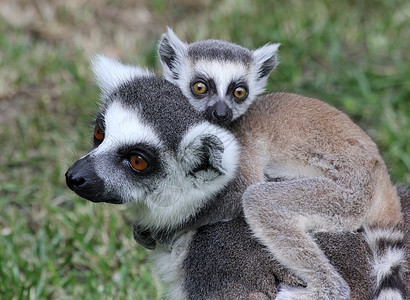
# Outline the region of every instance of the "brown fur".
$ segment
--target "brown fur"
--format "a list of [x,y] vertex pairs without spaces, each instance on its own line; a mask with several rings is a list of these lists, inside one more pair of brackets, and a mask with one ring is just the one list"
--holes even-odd
[[[328,231],[355,230],[364,226],[389,227],[399,225],[403,219],[399,198],[395,187],[391,184],[389,174],[376,146],[366,133],[350,120],[348,116],[336,109],[318,100],[292,94],[279,93],[268,95],[257,100],[239,122],[231,127],[245,148],[241,155],[238,183],[255,184],[248,188],[243,196],[243,207],[246,219],[256,237],[267,247],[282,264],[300,276],[312,290],[306,299],[318,297],[330,297],[344,299],[349,295],[349,288],[318,247],[307,231]],[[264,182],[267,178],[276,182]]]
[[336,109],[318,100],[293,94],[278,93],[265,96],[254,103],[242,120],[237,134],[247,151],[243,151],[241,160],[244,164],[241,169],[241,173],[247,167],[256,172],[252,176],[256,182],[263,181],[263,172],[268,170],[272,163],[279,164],[285,168],[291,165],[301,167],[299,177],[311,177],[310,174],[304,174],[302,167],[310,166],[324,177],[328,178],[352,193],[363,196],[359,203],[353,202],[354,207],[350,207],[349,212],[360,217],[368,225],[390,226],[398,224],[402,219],[400,201],[395,188],[392,184],[386,167],[374,143],[365,132],[352,122],[348,116]]

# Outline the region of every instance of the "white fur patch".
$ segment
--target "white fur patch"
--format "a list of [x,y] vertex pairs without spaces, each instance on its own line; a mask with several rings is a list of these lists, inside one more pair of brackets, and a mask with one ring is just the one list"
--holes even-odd
[[366,234],[366,239],[369,245],[372,249],[374,251],[377,249],[378,245],[378,240],[382,239],[390,241],[400,241],[404,239],[404,235],[403,232],[395,228],[372,228],[374,227],[368,228],[366,226],[365,230]]
[[188,246],[195,232],[192,231],[179,237],[172,245],[172,249],[170,250],[158,245],[156,249],[152,252],[151,257],[155,269],[158,273],[161,279],[161,281],[167,285],[167,291],[166,295],[168,299],[186,299],[187,297],[184,285],[184,274],[182,268],[182,264],[185,258]]
[[105,115],[105,124],[106,124],[104,141],[102,143],[97,149],[97,153],[102,153],[107,151],[111,151],[121,145],[131,145],[139,143],[144,143],[149,144],[155,147],[161,147],[161,142],[158,136],[150,127],[142,122],[138,112],[136,109],[133,110],[123,107],[119,102],[115,101],[107,108]]
[[[384,251],[380,251],[380,243],[383,242],[383,247],[386,247],[385,243],[389,242],[392,244],[400,242],[404,239],[404,233],[395,228],[365,228],[365,238],[373,254],[372,263],[372,273],[375,279],[375,286],[378,287],[383,280],[385,278],[391,274],[395,267],[400,266],[401,272],[405,272],[407,267],[406,262],[406,256],[405,249],[392,247],[384,249]],[[391,289],[383,289],[377,298],[378,300],[387,299],[402,299],[401,294]]]
[[99,54],[94,56],[91,60],[91,67],[97,81],[97,83],[104,95],[108,95],[110,93],[121,84],[131,80],[136,77],[145,77],[153,75],[152,73],[146,69],[141,68],[137,66],[125,65],[116,60],[107,57]]
[[396,290],[390,289],[383,289],[380,293],[374,300],[402,300],[404,299],[401,294],[401,293]]
[[199,60],[195,62],[192,62],[185,59],[181,65],[180,77],[177,82],[178,85],[184,94],[189,100],[191,104],[196,110],[201,112],[205,111],[207,107],[212,106],[214,102],[200,101],[192,97],[190,83],[193,77],[197,74],[201,74],[206,78],[210,78],[214,80],[218,94],[218,99],[225,99],[228,88],[232,81],[237,81],[245,78],[248,85],[248,97],[243,103],[239,104],[226,101],[224,102],[232,109],[233,119],[235,119],[244,113],[257,95],[263,93],[266,82],[263,86],[256,82],[256,74],[253,74],[253,67],[249,67],[242,63],[233,61],[205,60]]
[[400,265],[405,262],[405,252],[401,249],[388,249],[383,256],[375,257],[373,264],[373,273],[376,278],[378,284],[387,276],[390,275],[393,268]]
[[249,74],[249,70],[243,63],[232,61],[219,61],[215,60],[211,61],[207,60],[197,60],[193,66],[196,74],[204,74],[206,78],[210,78],[214,79],[220,99],[224,99],[229,85],[232,81],[236,81],[240,79]]
[[310,299],[314,299],[314,296],[312,292],[306,288],[297,287],[293,287],[286,285],[282,284],[275,298],[275,300],[291,300]]
[[299,164],[296,162],[292,164],[291,162],[283,163],[278,162],[274,162],[269,164],[263,172],[270,178],[281,178],[292,179],[296,178],[315,177],[325,177],[322,171],[312,166]]

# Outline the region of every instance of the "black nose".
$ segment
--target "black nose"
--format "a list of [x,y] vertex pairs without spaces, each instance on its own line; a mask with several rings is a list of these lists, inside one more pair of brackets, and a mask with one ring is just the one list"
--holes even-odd
[[101,198],[104,193],[104,183],[102,179],[96,174],[92,161],[88,156],[87,156],[75,162],[68,170],[65,175],[66,181],[67,186],[79,196],[94,202],[105,201],[101,199]]
[[223,111],[225,112],[219,112],[215,110],[212,112],[212,116],[215,121],[219,121],[224,122],[228,121],[230,117],[228,113],[229,112]]
[[66,183],[68,187],[72,190],[73,190],[79,187],[84,184],[85,184],[86,181],[84,177],[78,176],[78,174],[72,174],[69,169],[69,171],[67,171],[65,175],[66,179]]
[[229,123],[232,117],[232,111],[225,102],[221,101],[218,101],[218,102],[211,106],[207,109],[208,117],[211,121],[215,121],[221,123]]

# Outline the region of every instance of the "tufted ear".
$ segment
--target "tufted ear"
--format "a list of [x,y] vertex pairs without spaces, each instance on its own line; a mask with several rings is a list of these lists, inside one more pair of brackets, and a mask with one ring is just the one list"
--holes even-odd
[[222,155],[224,151],[224,147],[222,141],[216,136],[209,134],[203,134],[193,139],[184,149],[182,157],[187,174],[196,178],[200,177],[204,181],[213,179],[219,176],[225,175],[226,171],[222,165]]
[[252,52],[252,56],[254,63],[256,66],[257,76],[257,80],[262,81],[266,81],[269,75],[272,71],[279,63],[278,56],[278,49],[280,45],[279,43],[275,44],[267,44],[262,47],[257,49]]
[[179,78],[179,73],[182,60],[187,54],[187,49],[188,45],[180,40],[172,30],[168,27],[167,33],[163,34],[158,47],[158,52],[163,68],[163,72],[164,76],[168,81],[173,82]]
[[188,176],[192,176],[201,182],[211,181],[215,179],[224,184],[235,177],[240,155],[240,145],[233,134],[229,130],[215,125],[208,122],[204,122],[196,125],[189,129],[182,140],[179,146],[179,157],[182,166]]
[[125,65],[116,60],[112,59],[100,54],[96,54],[91,60],[91,68],[93,72],[96,79],[98,85],[104,96],[108,95],[116,88],[120,85],[136,77],[147,77],[153,75],[146,69],[141,68],[137,66]]

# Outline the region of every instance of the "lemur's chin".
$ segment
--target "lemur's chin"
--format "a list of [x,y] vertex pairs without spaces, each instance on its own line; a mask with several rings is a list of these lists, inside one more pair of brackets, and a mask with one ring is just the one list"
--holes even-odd
[[101,195],[100,193],[93,191],[88,192],[76,190],[76,188],[72,188],[70,187],[77,195],[86,200],[96,203],[104,203],[102,202],[113,204],[123,204],[126,202],[121,199],[118,199],[112,195]]

